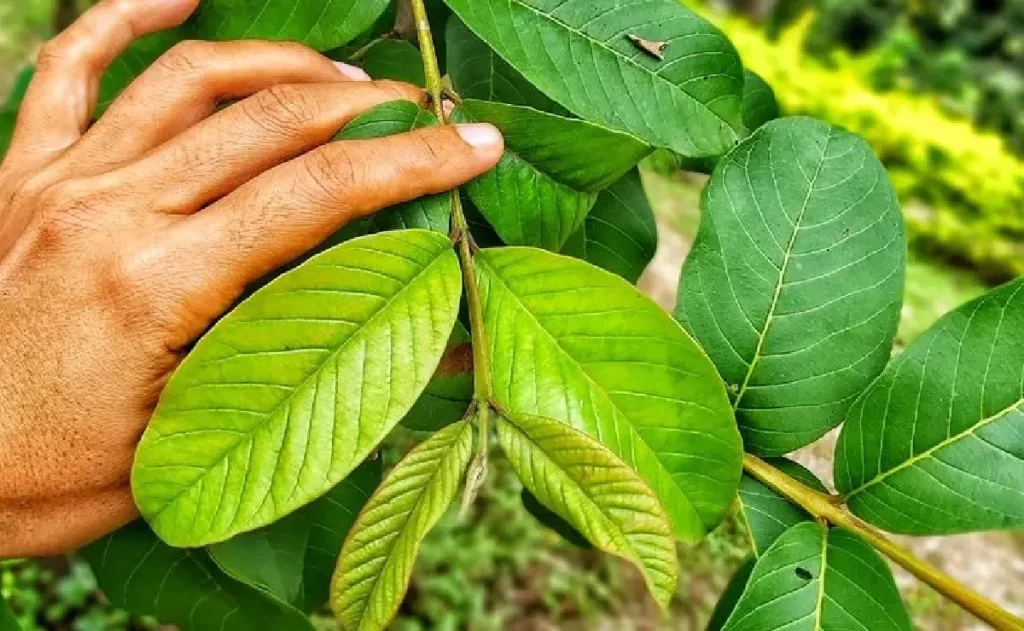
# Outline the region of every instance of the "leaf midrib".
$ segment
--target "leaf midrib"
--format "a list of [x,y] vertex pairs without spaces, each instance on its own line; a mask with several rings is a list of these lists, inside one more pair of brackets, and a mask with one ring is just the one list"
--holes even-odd
[[[319,375],[323,367],[349,346],[358,335],[372,324],[398,299],[424,278],[433,267],[444,259],[445,254],[452,251],[446,248],[439,251],[433,261],[429,263],[410,281],[390,298],[369,318],[357,330],[352,332],[340,345],[328,354],[323,361],[300,382],[296,384],[290,393],[272,409],[265,413],[264,418],[252,427],[245,436],[226,449],[200,476],[186,485],[159,510],[147,519],[153,521],[157,519],[173,505],[187,492],[206,477],[228,457],[247,441],[251,441],[254,434],[264,427],[279,410],[290,404],[297,392]],[[147,468],[145,464],[141,464],[142,468]]]
[[[572,33],[590,42],[593,46],[606,51],[647,75],[668,85],[674,91],[682,94],[710,114],[727,128],[737,135],[735,128],[720,115],[683,88],[657,73],[639,64],[634,60],[566,23],[519,0],[509,0],[510,4],[514,4],[524,8],[539,16],[544,18]],[[691,144],[694,144],[691,138]]]

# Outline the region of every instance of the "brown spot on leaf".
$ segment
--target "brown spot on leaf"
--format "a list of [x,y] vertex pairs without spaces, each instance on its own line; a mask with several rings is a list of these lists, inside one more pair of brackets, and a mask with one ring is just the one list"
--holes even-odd
[[660,61],[664,61],[664,51],[668,44],[667,41],[648,40],[632,34],[627,34],[628,39],[635,45],[652,57]]
[[468,373],[473,370],[473,358],[472,345],[469,343],[462,343],[447,348],[441,360],[437,370],[437,374],[442,375],[451,376]]

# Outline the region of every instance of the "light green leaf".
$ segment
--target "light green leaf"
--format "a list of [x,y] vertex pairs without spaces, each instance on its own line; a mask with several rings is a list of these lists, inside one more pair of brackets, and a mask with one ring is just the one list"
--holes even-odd
[[898,357],[852,407],[837,446],[834,477],[839,490],[847,496],[849,507],[857,515],[891,532],[926,535],[1024,528],[1024,281],[1020,278],[956,309],[925,332]]
[[[425,197],[393,207],[346,226],[341,233],[345,237],[394,230],[420,228],[448,234],[450,228],[451,198],[449,192]],[[436,125],[438,121],[435,115],[408,101],[394,101],[380,105],[351,121],[337,136],[336,140],[366,140],[404,133],[425,127]]]
[[571,236],[562,249],[563,253],[586,261],[614,273],[635,284],[653,259],[657,249],[658,235],[654,214],[643,188],[639,170],[634,170],[600,193],[594,206],[588,214],[582,226]]
[[900,318],[906,251],[903,222],[896,197],[884,168],[864,140],[839,128],[807,118],[784,118],[764,125],[720,162],[702,197],[702,221],[694,247],[684,267],[676,316],[705,348],[731,389],[734,407],[747,450],[761,454],[783,455],[815,440],[842,421],[857,395],[881,372],[889,358]]
[[854,629],[866,629],[872,631],[911,631],[911,625],[888,565],[868,544],[855,535],[840,529],[829,530],[818,523],[803,523],[792,527],[769,548],[757,562],[743,595],[722,631],[848,631]]
[[[446,0],[465,24],[541,91],[577,116],[635,135],[650,145],[668,148],[688,156],[721,155],[735,144],[740,123],[743,77],[739,57],[727,38],[712,25],[674,0],[642,0],[626,3],[614,0],[567,3],[563,0]],[[630,36],[666,43],[660,60],[636,44]]]
[[514,415],[496,421],[498,441],[524,486],[532,492],[543,505],[563,518],[599,549],[630,561],[640,570],[651,593],[662,608],[666,609],[676,589],[680,572],[679,562],[670,519],[654,493],[637,474],[599,442],[557,420],[534,416]]
[[397,39],[383,39],[373,44],[368,48],[360,62],[360,66],[373,78],[378,80],[383,79],[401,81],[422,87],[426,84],[422,58],[419,50],[408,41]]
[[560,420],[595,437],[637,471],[658,496],[671,517],[676,535],[693,542],[721,520],[734,501],[741,470],[741,446],[724,387],[709,359],[683,329],[662,310],[621,278],[575,259],[529,248],[504,248],[481,251],[475,259],[480,280],[485,322],[490,341],[495,396],[512,413],[544,416]]
[[456,322],[451,338],[435,373],[426,389],[403,420],[402,425],[411,430],[423,432],[431,432],[436,431],[462,418],[469,407],[473,393],[473,355],[470,335],[465,326]]
[[541,524],[556,533],[569,543],[582,549],[594,549],[593,544],[588,540],[571,524],[559,515],[540,502],[538,498],[525,487],[521,492],[521,501],[525,510]]
[[364,463],[321,498],[279,521],[257,530],[239,535],[209,548],[211,557],[224,572],[236,579],[264,590],[280,600],[309,612],[327,603],[331,575],[344,538],[356,517],[382,478],[382,460],[378,458]]
[[157,538],[142,520],[138,520],[80,551],[90,565],[102,592],[113,605],[139,616],[152,616],[162,623],[175,625],[183,631],[250,631],[260,629],[312,630],[313,626],[305,615],[256,589],[227,577],[211,560],[205,550],[186,550],[169,547]]
[[[773,490],[748,475],[744,475],[740,483],[739,492],[739,502],[743,517],[750,535],[754,554],[758,556],[762,554],[790,527],[799,523],[814,520],[810,515]],[[767,460],[769,464],[808,487],[823,493],[827,493],[826,488],[812,473],[802,466],[792,461],[780,458]]]
[[300,42],[320,51],[327,51],[344,45],[372,27],[389,6],[392,0],[204,0],[188,22],[195,38],[207,40],[257,39]]
[[461,272],[449,238],[436,232],[413,230],[378,234],[349,241],[313,258],[264,286],[211,329],[172,376],[138,449],[132,475],[133,494],[141,512],[160,537],[172,545],[189,547],[215,543],[275,521],[326,493],[365,459],[408,411],[435,371],[456,320],[461,290]]
[[539,110],[564,115],[569,113],[537,89],[482,40],[477,37],[460,19],[454,17],[449,20],[446,31],[448,71],[454,89],[463,99],[472,99],[526,106]]
[[445,512],[458,492],[461,479],[472,456],[473,430],[469,421],[461,421],[443,429],[416,447],[390,472],[357,519],[344,544],[332,584],[331,605],[343,631],[377,631],[387,628],[404,598],[420,543]]
[[723,592],[714,610],[705,631],[721,631],[725,623],[734,610],[745,590],[756,563],[756,558],[750,558],[738,568]]
[[742,108],[742,116],[743,124],[748,132],[752,132],[769,122],[776,119],[780,116],[780,107],[776,99],[774,91],[761,77],[752,71],[744,70],[744,86]]
[[457,122],[489,122],[499,128],[505,137],[506,152],[496,168],[466,185],[464,190],[506,243],[517,245],[532,245],[552,250],[559,250],[570,235],[578,229],[596,200],[598,191],[619,179],[651,151],[636,138],[576,119],[566,118],[525,107],[465,99],[456,111],[453,119]]

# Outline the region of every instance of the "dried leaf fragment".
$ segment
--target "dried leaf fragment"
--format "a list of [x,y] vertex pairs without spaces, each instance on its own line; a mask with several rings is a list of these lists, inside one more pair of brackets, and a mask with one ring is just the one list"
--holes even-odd
[[667,41],[648,40],[632,34],[627,34],[627,38],[639,48],[654,58],[660,61],[664,61],[664,51],[668,44]]

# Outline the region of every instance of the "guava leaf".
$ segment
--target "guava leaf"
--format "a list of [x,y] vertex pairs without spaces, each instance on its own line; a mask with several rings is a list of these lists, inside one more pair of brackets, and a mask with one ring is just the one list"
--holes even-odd
[[402,425],[411,430],[421,432],[434,432],[462,418],[469,407],[473,394],[473,354],[469,332],[461,322],[456,322],[451,338],[434,375],[426,389],[403,420]]
[[477,37],[459,18],[453,17],[448,22],[446,31],[448,72],[455,91],[463,98],[526,106],[535,109],[567,116],[567,111],[546,96],[531,84],[482,40]]
[[212,544],[271,523],[327,493],[363,461],[408,411],[433,375],[454,325],[460,300],[461,272],[449,238],[435,232],[414,230],[383,233],[354,239],[314,257],[261,288],[212,328],[171,377],[138,449],[132,475],[133,494],[141,512],[160,537],[172,545],[189,547]]
[[744,86],[742,108],[742,122],[748,132],[752,132],[769,122],[780,117],[780,107],[776,99],[773,89],[758,75],[752,71],[744,70]]
[[242,534],[208,548],[215,563],[229,576],[261,589],[282,601],[309,612],[327,603],[331,575],[344,538],[356,517],[382,478],[382,460],[378,458],[363,463],[339,484],[322,497],[279,521],[254,531]]
[[399,39],[382,39],[369,47],[359,64],[373,79],[383,79],[401,81],[422,87],[426,84],[422,58],[419,50],[408,41]]
[[562,249],[562,253],[584,260],[620,276],[634,285],[655,256],[658,240],[656,219],[643,188],[639,170],[634,170],[600,193],[596,202],[588,214],[582,226],[571,236]]
[[571,119],[525,107],[465,99],[452,117],[457,122],[488,122],[499,128],[505,139],[506,153],[493,170],[466,185],[465,190],[473,202],[507,244],[531,245],[553,250],[559,250],[570,235],[578,229],[596,200],[598,191],[619,179],[639,162],[651,150],[636,138],[576,119]]
[[266,628],[313,631],[313,625],[303,613],[269,596],[258,589],[237,581],[224,574],[209,557],[206,550],[186,550],[169,547],[160,540],[142,520],[137,520],[80,551],[92,569],[100,589],[114,606],[139,616],[150,616],[166,624],[173,624],[183,631],[249,631]]
[[593,549],[593,544],[588,540],[571,524],[559,515],[540,502],[538,498],[525,487],[520,494],[523,506],[529,514],[541,524],[556,533],[569,543],[582,549]]
[[380,16],[388,9],[392,0],[203,0],[188,23],[194,37],[206,40],[260,39],[264,40],[301,42],[319,51],[327,51],[344,45],[372,27]]
[[[760,556],[787,530],[792,526],[805,521],[813,521],[812,516],[775,491],[748,475],[744,475],[740,483],[739,492],[739,502],[743,517],[750,535],[755,556]],[[812,489],[827,494],[826,488],[812,473],[802,466],[792,461],[779,458],[767,460],[769,464]]]
[[890,356],[900,317],[906,257],[905,233],[899,205],[884,168],[865,141],[837,127],[808,118],[784,118],[761,127],[720,162],[702,197],[702,221],[695,243],[683,269],[676,317],[701,343],[728,384],[747,451],[779,456],[811,443],[841,422],[855,399],[884,368]]
[[888,367],[852,407],[837,445],[834,475],[837,487],[846,496],[851,510],[862,518],[892,532],[920,535],[934,535],[996,529],[1018,529],[1024,526],[1024,279],[1018,279],[966,304],[945,316],[916,340]]
[[712,614],[705,631],[721,631],[725,623],[734,610],[745,590],[756,563],[756,558],[750,558],[739,567],[733,575],[718,601]]
[[537,416],[514,415],[496,420],[498,441],[519,478],[544,506],[564,519],[597,548],[630,561],[640,570],[651,593],[662,608],[666,609],[676,589],[680,572],[675,540],[670,519],[656,496],[639,475],[599,442],[559,421]]
[[869,629],[873,631],[911,631],[912,627],[890,570],[883,559],[865,542],[857,536],[838,528],[829,530],[820,523],[801,523],[789,529],[758,559],[745,591],[722,631],[774,631],[781,629],[796,631],[847,631],[851,629]]
[[688,541],[696,540],[721,520],[734,502],[741,469],[741,443],[723,385],[707,356],[675,321],[623,279],[576,259],[529,248],[502,248],[481,251],[475,258],[482,297],[485,325],[490,340],[495,396],[511,413],[551,417],[591,434],[640,474],[660,499],[672,519],[676,535]]
[[4,598],[0,595],[0,631],[22,631],[21,627]]
[[344,544],[334,576],[331,593],[332,608],[343,631],[379,631],[387,628],[404,598],[420,544],[430,530],[445,513],[458,491],[462,477],[472,456],[473,428],[469,421],[460,421],[441,430],[413,449],[387,476],[357,519]]
[[[549,97],[579,117],[633,134],[652,146],[668,148],[688,156],[720,155],[731,149],[738,137],[744,73],[737,52],[723,33],[675,0],[642,0],[626,3],[614,0],[567,3],[563,0],[446,0],[462,21],[530,82]],[[635,45],[630,36],[666,43],[660,61]]]

